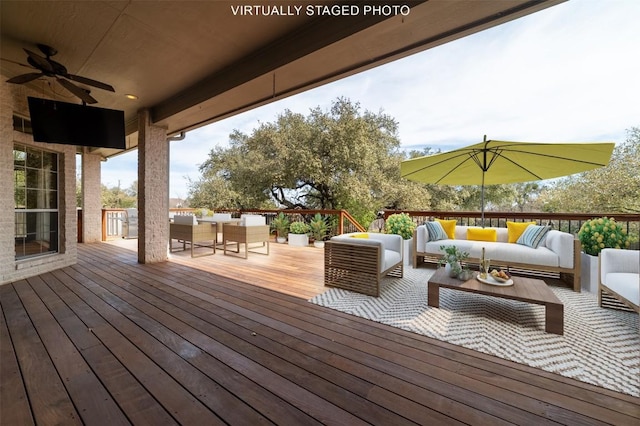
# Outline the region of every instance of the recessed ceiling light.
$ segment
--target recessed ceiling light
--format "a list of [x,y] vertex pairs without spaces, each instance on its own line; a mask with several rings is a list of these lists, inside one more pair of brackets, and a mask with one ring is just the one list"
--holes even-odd
[[126,94],[125,97],[132,100],[137,100],[138,98],[139,97],[133,94]]

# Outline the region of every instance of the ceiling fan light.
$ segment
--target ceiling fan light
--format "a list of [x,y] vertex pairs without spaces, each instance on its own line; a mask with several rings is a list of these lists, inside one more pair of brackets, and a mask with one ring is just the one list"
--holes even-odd
[[137,100],[138,98],[139,97],[133,94],[125,94],[125,97],[128,99],[133,100]]

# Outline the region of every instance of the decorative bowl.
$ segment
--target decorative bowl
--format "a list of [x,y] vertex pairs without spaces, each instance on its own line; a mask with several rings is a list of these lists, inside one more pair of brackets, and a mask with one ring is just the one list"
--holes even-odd
[[504,283],[510,280],[512,275],[505,271],[501,271],[504,272],[507,276],[507,278],[504,278],[493,274],[494,271],[500,271],[500,270],[495,269],[497,270],[491,271],[491,273],[490,274],[492,278],[499,282]]

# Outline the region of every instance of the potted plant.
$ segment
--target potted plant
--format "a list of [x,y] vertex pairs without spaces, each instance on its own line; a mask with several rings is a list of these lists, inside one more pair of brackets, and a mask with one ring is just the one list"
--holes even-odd
[[578,234],[582,249],[581,258],[581,285],[583,289],[592,293],[596,293],[598,285],[598,256],[601,250],[605,248],[615,248],[624,249],[629,247],[628,237],[625,229],[616,222],[614,218],[603,217],[599,218],[594,218],[585,222],[582,226]]
[[446,246],[442,245],[444,246],[440,246],[440,250],[444,252],[443,258],[437,263],[440,265],[445,265],[445,271],[452,277],[457,277],[463,270],[462,261],[469,257],[469,253],[465,251],[461,251],[458,247],[454,246]]
[[410,264],[412,243],[413,243],[413,234],[416,228],[416,225],[412,218],[406,213],[391,214],[386,220],[385,227],[386,233],[399,235],[404,239],[403,254],[403,262],[406,267]]
[[290,246],[308,246],[309,242],[307,233],[309,232],[309,226],[304,222],[292,222],[289,227],[288,241]]
[[271,222],[271,227],[276,233],[276,240],[278,243],[282,243],[286,242],[287,234],[289,230],[290,222],[287,216],[281,211]]
[[324,218],[320,213],[316,213],[310,222],[309,226],[310,232],[314,240],[314,246],[320,248],[324,248],[324,239],[326,236],[328,228]]

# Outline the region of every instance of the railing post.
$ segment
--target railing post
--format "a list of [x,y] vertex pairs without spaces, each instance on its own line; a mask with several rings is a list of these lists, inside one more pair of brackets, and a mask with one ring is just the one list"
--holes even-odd
[[106,220],[107,215],[105,209],[102,209],[102,241],[107,241],[107,237]]

